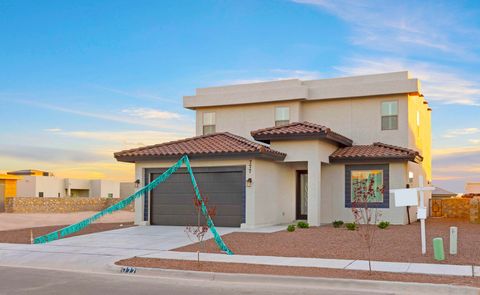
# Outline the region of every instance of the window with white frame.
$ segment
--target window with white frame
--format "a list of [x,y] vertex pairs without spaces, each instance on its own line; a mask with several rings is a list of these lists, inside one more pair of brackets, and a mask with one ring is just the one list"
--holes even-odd
[[290,108],[288,107],[276,107],[275,110],[275,126],[281,126],[286,125],[290,123]]
[[382,102],[381,109],[381,129],[384,130],[397,130],[398,128],[398,101],[384,101],[386,102]]
[[211,134],[216,132],[216,126],[215,113],[213,112],[205,112],[207,113],[203,113],[203,135]]

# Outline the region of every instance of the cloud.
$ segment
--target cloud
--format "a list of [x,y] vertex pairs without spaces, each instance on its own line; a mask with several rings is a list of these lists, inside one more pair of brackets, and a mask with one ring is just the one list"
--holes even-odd
[[433,150],[433,157],[432,164],[433,180],[436,185],[457,192],[462,192],[466,181],[480,181],[480,167],[475,163],[480,163],[480,147],[456,147],[458,148],[436,149]]
[[339,18],[352,26],[351,43],[374,50],[405,54],[407,52],[417,54],[420,49],[424,54],[433,51],[442,53],[446,56],[453,55],[467,59],[476,59],[472,49],[479,44],[475,41],[480,35],[479,31],[473,28],[472,24],[476,18],[467,12],[459,11],[455,3],[444,3],[409,1],[369,1],[347,0],[326,1],[322,0],[293,0],[293,2],[314,6]]
[[274,81],[292,79],[308,80],[312,80],[319,79],[323,77],[322,73],[318,71],[314,71],[295,69],[269,69],[271,70],[256,72],[243,71],[235,72],[235,71],[228,73],[232,74],[236,74],[249,75],[249,78],[237,78],[226,80],[221,82],[222,85],[229,84],[227,85],[238,84],[244,84]]
[[106,149],[105,153],[110,154],[111,156],[112,151],[118,151],[119,149],[132,148],[166,142],[181,139],[187,136],[192,136],[193,133],[186,134],[172,133],[148,130],[138,130],[136,131],[68,131],[60,132],[59,134],[64,136],[88,140],[92,140],[100,142],[107,142],[112,143],[112,147]]
[[469,142],[473,144],[480,144],[480,139],[470,139]]
[[440,157],[465,154],[466,153],[480,153],[480,147],[474,146],[465,146],[467,147],[462,147],[444,148],[440,148],[432,149],[432,156],[435,157]]
[[130,109],[126,109],[122,110],[122,113],[125,113],[133,117],[148,119],[158,119],[162,120],[179,119],[182,117],[180,114],[172,112],[158,110],[150,108],[132,108]]
[[480,133],[480,129],[479,128],[471,127],[472,128],[455,129],[451,129],[447,130],[443,137],[448,138],[453,138],[464,135],[470,135]]
[[46,128],[48,129],[44,129],[44,131],[51,132],[59,132],[63,130],[59,128]]
[[105,160],[105,156],[98,153],[85,151],[56,148],[37,146],[8,145],[7,145],[0,145],[0,155],[3,157],[17,158],[17,159],[40,162],[47,163],[67,163],[90,162]]
[[97,112],[80,110],[79,109],[67,108],[62,106],[54,105],[36,101],[26,100],[10,100],[10,101],[27,105],[71,114],[98,119],[122,123],[126,124],[152,127],[160,129],[169,130],[180,132],[191,132],[192,128],[190,122],[184,122],[187,124],[179,123],[174,124],[167,121],[160,124],[158,120],[154,120],[143,118],[136,116],[128,116],[121,112],[119,113],[105,112],[101,113]]
[[456,104],[476,106],[480,106],[480,82],[472,74],[467,78],[466,76],[456,72],[455,69],[425,62],[421,62],[391,58],[375,58],[354,58],[346,59],[343,65],[335,67],[340,73],[347,75],[362,75],[409,70],[414,77],[419,78],[422,84],[422,90],[427,100],[435,101],[447,104]]
[[158,95],[154,94],[144,91],[127,91],[115,88],[110,87],[106,87],[98,85],[90,85],[94,88],[98,89],[112,93],[117,94],[128,97],[140,99],[144,99],[152,101],[160,101],[179,105],[183,104],[181,99],[177,100],[164,98]]

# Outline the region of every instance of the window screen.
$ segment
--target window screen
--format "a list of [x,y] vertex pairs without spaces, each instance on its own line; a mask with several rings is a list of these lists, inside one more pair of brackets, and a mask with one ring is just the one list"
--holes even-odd
[[381,118],[381,126],[382,130],[394,130],[398,129],[398,102],[396,101],[390,101],[388,102],[382,102],[381,113],[382,117]]
[[290,123],[290,120],[289,107],[276,107],[275,112],[275,126],[280,126],[285,125]]

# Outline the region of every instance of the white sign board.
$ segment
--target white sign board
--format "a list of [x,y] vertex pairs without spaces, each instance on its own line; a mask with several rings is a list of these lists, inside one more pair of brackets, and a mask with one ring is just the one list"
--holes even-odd
[[417,218],[420,219],[426,219],[427,217],[427,212],[426,208],[419,207],[417,210]]
[[394,190],[389,191],[393,193],[394,193],[395,206],[397,207],[404,206],[418,206],[418,197],[417,190],[415,189],[396,189]]

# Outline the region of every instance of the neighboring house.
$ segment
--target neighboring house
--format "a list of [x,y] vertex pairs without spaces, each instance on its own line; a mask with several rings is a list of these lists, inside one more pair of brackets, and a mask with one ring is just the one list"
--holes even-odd
[[465,186],[465,194],[480,194],[480,182],[467,182]]
[[17,181],[22,178],[20,176],[4,174],[0,174],[0,212],[4,212],[5,208],[4,209],[5,203],[5,199],[11,197],[15,197],[16,195],[17,185]]
[[120,198],[123,199],[124,199],[130,196],[135,193],[135,183],[131,182],[121,182],[120,185]]
[[434,192],[433,190],[432,193],[432,199],[442,199],[455,197],[460,194],[458,194],[433,185],[435,188]]
[[[17,181],[17,197],[46,197],[50,198],[59,197],[90,197],[113,198],[120,198],[120,183],[116,181],[104,180],[95,180],[81,179],[63,178],[52,176],[53,174],[46,172],[43,174],[36,174],[32,175],[26,174],[22,174],[22,179]],[[13,174],[18,175],[17,172],[10,172],[7,174]],[[30,170],[21,170],[24,171],[32,171]]]
[[30,169],[26,169],[28,170],[20,170],[7,172],[7,174],[12,175],[23,175],[28,176],[26,175],[37,176],[53,176],[53,174],[49,172],[38,170]]
[[[395,208],[389,189],[417,186],[420,174],[425,178],[425,185],[431,182],[431,109],[421,93],[419,80],[410,78],[407,71],[374,75],[305,81],[297,79],[197,89],[196,95],[184,97],[184,107],[196,111],[196,137],[114,153],[118,161],[135,163],[136,176],[141,187],[158,176],[183,155],[187,154],[190,158],[200,190],[211,206],[216,206],[217,216],[213,219],[218,226],[232,226],[253,227],[288,223],[298,219],[306,219],[312,225],[319,225],[337,220],[352,221],[352,183],[374,177],[376,187],[384,187],[384,194],[379,193],[369,206],[381,208],[382,218],[396,224],[407,224],[407,213],[405,207]],[[143,224],[185,225],[195,223],[192,201],[193,191],[186,169],[181,169],[144,198],[137,200],[135,223]],[[413,206],[409,215],[416,214]]]

